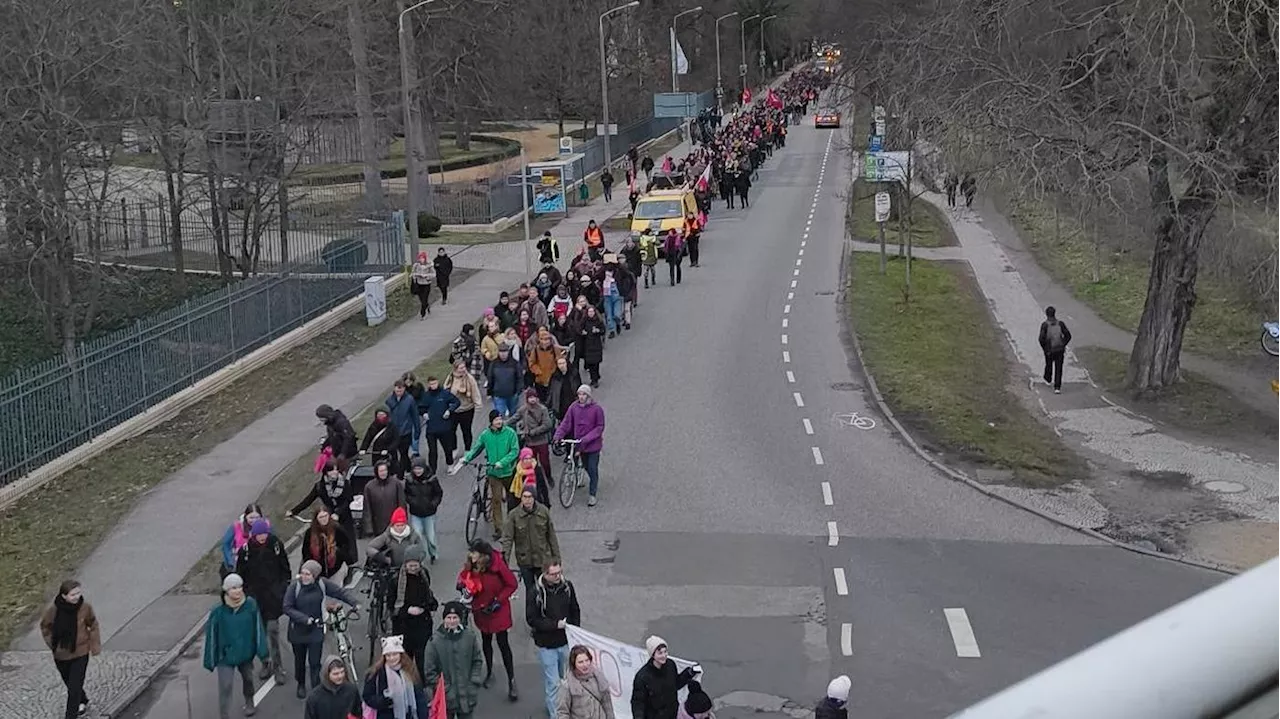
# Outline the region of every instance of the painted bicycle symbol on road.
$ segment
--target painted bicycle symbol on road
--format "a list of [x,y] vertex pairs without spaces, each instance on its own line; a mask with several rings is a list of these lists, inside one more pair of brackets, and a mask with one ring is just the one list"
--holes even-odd
[[842,427],[853,427],[862,430],[870,430],[875,428],[876,424],[875,420],[869,417],[859,415],[857,412],[842,414],[838,414],[833,417]]

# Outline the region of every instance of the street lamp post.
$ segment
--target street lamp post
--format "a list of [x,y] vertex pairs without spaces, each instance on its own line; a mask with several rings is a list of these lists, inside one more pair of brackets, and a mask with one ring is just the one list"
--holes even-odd
[[410,257],[415,259],[420,249],[418,217],[418,198],[415,185],[416,170],[414,160],[415,150],[413,140],[413,127],[411,105],[411,73],[407,49],[408,31],[405,19],[410,12],[434,2],[436,0],[423,0],[408,7],[399,13],[398,28],[399,50],[402,80],[401,97],[403,109],[404,139],[404,151],[406,167],[407,206],[411,248]]
[[766,23],[770,20],[775,19],[779,16],[772,14],[761,19],[760,28],[760,61],[761,81],[764,82],[765,72],[764,60],[765,54],[765,33]]
[[715,27],[717,83],[716,89],[717,103],[717,109],[722,111],[722,101],[723,95],[720,42],[719,26],[722,21],[731,17],[739,15],[739,12],[735,11],[722,16],[716,19]]
[[740,26],[740,39],[741,67],[740,76],[743,89],[745,89],[747,76],[746,71],[748,65],[745,53],[745,28],[747,23],[754,19],[760,18],[762,14],[758,13],[741,20]]
[[698,6],[676,14],[673,18],[671,28],[671,60],[672,82],[672,93],[678,92],[678,62],[677,53],[678,41],[676,37],[676,21],[682,16],[702,11],[702,6]]
[[609,132],[608,94],[607,75],[607,68],[604,23],[605,18],[612,14],[641,5],[639,0],[634,1],[610,9],[599,15],[599,42],[603,124],[604,128],[604,168],[608,168],[611,164],[611,142]]

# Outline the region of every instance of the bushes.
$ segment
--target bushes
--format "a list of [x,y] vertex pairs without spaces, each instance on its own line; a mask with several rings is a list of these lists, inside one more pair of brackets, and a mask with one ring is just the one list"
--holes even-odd
[[418,232],[419,238],[426,238],[435,236],[440,230],[443,224],[442,220],[436,216],[426,212],[419,212],[418,217]]
[[345,238],[330,242],[324,246],[321,252],[321,257],[330,272],[337,273],[351,273],[359,271],[368,260],[368,248],[363,240],[356,238]]

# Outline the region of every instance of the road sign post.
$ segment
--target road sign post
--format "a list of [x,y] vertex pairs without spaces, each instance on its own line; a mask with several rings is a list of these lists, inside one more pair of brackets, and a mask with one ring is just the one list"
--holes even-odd
[[880,270],[883,275],[887,270],[887,258],[885,232],[885,223],[889,218],[891,206],[891,198],[888,192],[877,192],[874,199],[875,217],[878,227],[878,235],[880,254]]

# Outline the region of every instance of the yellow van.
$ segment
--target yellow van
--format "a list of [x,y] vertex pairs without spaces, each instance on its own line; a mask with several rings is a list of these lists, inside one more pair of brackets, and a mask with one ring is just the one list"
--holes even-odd
[[648,227],[655,235],[660,235],[671,229],[681,230],[684,218],[687,214],[697,214],[697,204],[692,189],[679,189],[677,190],[657,190],[641,197],[636,206],[631,225],[631,231],[638,234]]

